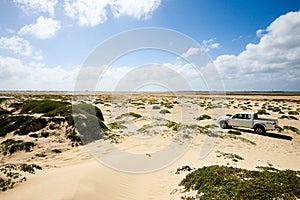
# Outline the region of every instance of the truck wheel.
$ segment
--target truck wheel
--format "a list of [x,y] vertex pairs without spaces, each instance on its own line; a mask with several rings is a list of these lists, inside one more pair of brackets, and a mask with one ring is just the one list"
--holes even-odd
[[257,134],[265,134],[265,128],[263,126],[259,125],[254,127],[254,132]]
[[225,121],[221,121],[220,123],[220,127],[223,129],[227,129],[229,127],[227,122]]

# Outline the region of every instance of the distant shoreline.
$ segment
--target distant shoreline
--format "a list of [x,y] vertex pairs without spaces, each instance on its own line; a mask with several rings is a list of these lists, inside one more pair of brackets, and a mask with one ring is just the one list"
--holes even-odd
[[177,91],[171,92],[165,91],[167,92],[161,91],[140,91],[136,92],[126,91],[33,91],[35,90],[29,91],[21,91],[15,90],[17,91],[9,90],[1,90],[0,94],[23,94],[40,95],[44,94],[51,95],[91,95],[112,94],[131,94],[140,95],[145,94],[150,95],[148,94],[155,95],[175,95],[173,94],[180,95],[229,95],[229,96],[233,95],[260,96],[300,96],[300,91]]

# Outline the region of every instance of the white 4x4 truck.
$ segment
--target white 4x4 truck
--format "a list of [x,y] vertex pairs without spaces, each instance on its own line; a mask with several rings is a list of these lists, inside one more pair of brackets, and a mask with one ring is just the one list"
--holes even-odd
[[278,120],[276,119],[271,119],[259,118],[257,113],[241,112],[240,112],[228,117],[230,116],[225,116],[218,118],[217,122],[220,126],[223,129],[231,127],[242,127],[254,129],[254,132],[258,134],[263,134],[268,130],[273,130],[277,128],[278,124]]

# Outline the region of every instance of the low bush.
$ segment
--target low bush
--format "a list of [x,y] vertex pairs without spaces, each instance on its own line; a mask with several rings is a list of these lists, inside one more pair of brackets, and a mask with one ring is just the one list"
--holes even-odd
[[283,129],[288,130],[289,130],[298,134],[300,134],[300,130],[295,127],[291,126],[283,126]]
[[21,140],[8,139],[0,143],[0,152],[4,155],[8,154],[13,154],[18,151],[23,151],[28,152],[32,150],[30,149],[36,145],[32,142],[25,142],[22,140]]
[[241,131],[235,130],[230,130],[226,133],[236,135],[241,135],[242,134]]
[[136,118],[141,118],[142,116],[141,115],[134,112],[129,112],[129,115]]
[[171,113],[171,112],[165,109],[163,109],[158,113],[162,114],[166,114]]
[[156,105],[152,106],[152,109],[160,109],[160,106]]
[[270,115],[265,109],[261,109],[257,111],[257,114],[266,115]]
[[[192,190],[197,191],[197,199],[270,199],[295,199],[300,198],[300,180],[300,171],[285,170],[281,171],[271,167],[263,167],[257,168],[261,171],[252,171],[244,169],[222,166],[218,166],[203,167],[196,170],[187,175],[179,184],[179,186],[183,186],[186,192]],[[196,199],[193,197],[182,197],[186,199]]]
[[299,115],[299,112],[295,111],[289,111],[288,114],[291,115]]
[[211,116],[204,114],[200,116],[195,119],[199,121],[202,120],[206,120],[211,119]]

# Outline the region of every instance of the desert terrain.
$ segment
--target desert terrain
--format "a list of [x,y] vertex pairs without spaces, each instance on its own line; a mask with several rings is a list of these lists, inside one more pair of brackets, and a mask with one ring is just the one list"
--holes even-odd
[[[75,94],[64,92],[1,92],[0,97],[0,190],[0,199],[125,199],[198,199],[206,192],[198,193],[195,187],[191,189],[182,182],[188,175],[200,168],[215,166],[225,166],[229,169],[244,169],[250,171],[260,171],[260,168],[271,173],[278,171],[296,173],[295,180],[290,186],[295,189],[293,194],[284,194],[283,199],[300,199],[298,186],[300,173],[300,93],[262,93],[237,93],[217,94],[185,92],[175,93],[105,93]],[[216,123],[217,118],[224,115],[232,115],[239,111],[258,112],[262,117],[278,119],[279,128],[261,135],[255,134],[253,130],[240,128],[222,129]],[[91,122],[97,122],[97,127]]]

